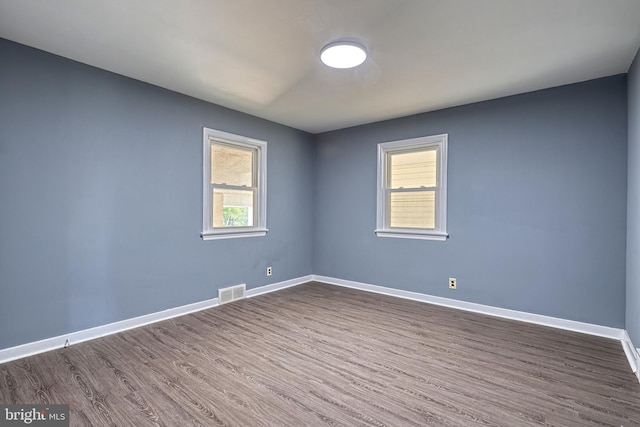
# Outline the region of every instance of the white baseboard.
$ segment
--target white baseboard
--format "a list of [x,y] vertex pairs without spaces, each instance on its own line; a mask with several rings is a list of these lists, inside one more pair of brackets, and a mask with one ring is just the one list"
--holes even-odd
[[627,331],[625,330],[621,341],[624,351],[632,370],[636,375],[640,382],[640,372],[638,369],[638,365],[640,358],[640,354],[638,351],[639,349],[635,348],[633,343]]
[[407,299],[488,315],[531,323],[613,339],[620,341],[631,369],[640,382],[640,348],[635,348],[626,330],[564,319],[501,308],[419,293],[353,281],[340,279],[318,275],[312,275],[313,280],[320,282]]
[[[640,381],[640,370],[638,370],[639,352],[634,346],[626,330],[512,310],[403,290],[318,275],[309,275],[298,278],[250,289],[245,294],[247,298],[253,297],[309,282],[316,281],[351,288],[468,311],[562,329],[619,340],[621,342],[631,368]],[[71,345],[109,335],[168,319],[218,306],[218,298],[211,299],[100,326],[0,350],[0,364],[25,357],[64,347],[68,341]]]
[[622,341],[624,335],[626,331],[621,329],[586,323],[513,310],[479,304],[414,292],[329,277],[313,275],[313,280],[326,283],[412,300],[478,313],[536,324],[598,336]]
[[[218,298],[211,299],[165,310],[92,328],[42,340],[0,350],[0,364],[25,357],[64,347],[67,342],[71,345],[124,331],[168,319],[207,309],[218,306]],[[302,277],[247,290],[246,297],[252,297],[308,282],[312,280],[312,275]]]
[[272,284],[250,289],[246,291],[246,297],[249,298],[283,289],[294,286],[309,282],[313,280],[313,275],[308,275],[302,277]]

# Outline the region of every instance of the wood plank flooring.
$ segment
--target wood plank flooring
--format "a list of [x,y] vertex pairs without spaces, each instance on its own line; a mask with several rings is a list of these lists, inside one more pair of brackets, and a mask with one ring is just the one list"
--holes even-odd
[[631,373],[620,342],[317,283],[309,283],[46,353],[0,365],[0,403],[69,403],[72,426],[468,426],[640,426],[640,385]]

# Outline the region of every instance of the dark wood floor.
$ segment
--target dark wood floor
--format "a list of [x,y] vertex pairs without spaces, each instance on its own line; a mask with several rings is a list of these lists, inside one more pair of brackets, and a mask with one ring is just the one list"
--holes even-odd
[[630,370],[620,342],[317,283],[310,283],[46,353],[0,365],[0,403],[69,403],[72,426],[122,426],[316,426],[442,426],[486,425],[491,426],[640,426],[640,386]]

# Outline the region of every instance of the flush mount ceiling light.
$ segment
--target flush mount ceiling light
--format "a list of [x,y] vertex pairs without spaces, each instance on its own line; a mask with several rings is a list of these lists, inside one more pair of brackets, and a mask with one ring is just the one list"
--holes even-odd
[[323,47],[320,54],[320,58],[323,63],[329,67],[343,69],[356,67],[364,62],[367,56],[365,48],[361,45],[357,43],[348,41],[339,41],[330,43]]

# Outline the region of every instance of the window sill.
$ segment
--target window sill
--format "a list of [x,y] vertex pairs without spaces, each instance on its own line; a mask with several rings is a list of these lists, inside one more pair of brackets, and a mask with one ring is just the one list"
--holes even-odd
[[256,237],[266,236],[268,229],[249,229],[251,230],[233,231],[202,232],[201,236],[203,240],[210,240],[227,239],[233,238]]
[[445,241],[448,239],[449,235],[446,233],[430,231],[424,232],[426,231],[410,230],[403,231],[397,230],[390,230],[375,230],[376,236],[381,237],[401,238],[410,239],[432,240],[439,241]]

